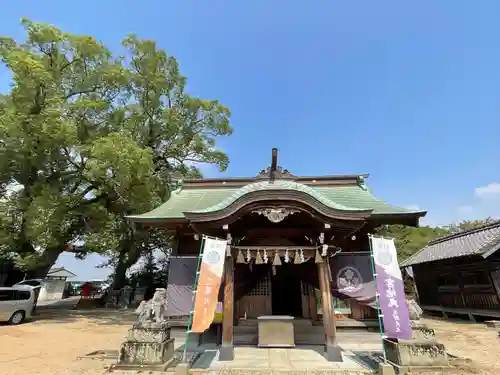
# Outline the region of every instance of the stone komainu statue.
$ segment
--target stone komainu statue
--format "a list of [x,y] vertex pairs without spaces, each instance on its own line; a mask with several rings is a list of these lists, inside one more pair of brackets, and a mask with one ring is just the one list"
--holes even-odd
[[152,299],[152,307],[154,314],[154,320],[158,323],[166,321],[167,296],[166,289],[162,288],[157,288]]
[[166,321],[166,316],[167,300],[166,289],[162,288],[157,288],[152,299],[148,301],[142,301],[135,311],[138,316],[138,323],[161,323]]
[[139,323],[153,322],[152,321],[151,317],[152,313],[152,306],[151,301],[142,301],[134,312],[137,314],[137,319]]
[[414,299],[408,299],[407,302],[410,320],[415,321],[420,319],[423,313],[423,311]]

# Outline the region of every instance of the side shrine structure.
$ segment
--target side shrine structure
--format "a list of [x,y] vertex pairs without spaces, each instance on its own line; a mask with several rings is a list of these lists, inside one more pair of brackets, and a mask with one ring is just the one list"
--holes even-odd
[[[396,207],[374,197],[365,183],[366,175],[322,176],[296,176],[278,165],[278,149],[272,149],[271,165],[254,177],[183,180],[166,203],[149,212],[128,217],[138,225],[163,228],[175,235],[176,245],[173,251],[173,258],[193,258],[199,254],[202,234],[229,240],[221,298],[223,305],[222,334],[220,359],[231,360],[233,356],[234,334],[236,328],[262,316],[292,316],[297,321],[309,321],[321,331],[320,337],[325,346],[326,358],[332,361],[342,360],[336,338],[337,321],[332,301],[332,279],[328,258],[338,252],[369,251],[368,234],[383,224],[401,224],[418,227],[419,218],[425,216],[426,212]],[[350,302],[351,319],[377,318],[376,310]]]

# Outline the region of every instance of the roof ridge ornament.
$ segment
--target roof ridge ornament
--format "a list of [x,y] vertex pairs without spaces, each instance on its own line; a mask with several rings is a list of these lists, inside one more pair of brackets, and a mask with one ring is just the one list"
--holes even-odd
[[369,188],[366,184],[365,177],[361,175],[359,175],[357,179],[358,180],[357,183],[358,185],[361,189],[371,193],[370,189]]
[[273,148],[272,151],[272,155],[269,179],[272,184],[274,182],[277,169],[278,151],[278,149],[277,148]]
[[260,172],[256,177],[256,179],[260,179],[265,178],[269,179],[269,182],[272,183],[277,179],[293,179],[297,178],[286,169],[278,165],[278,149],[273,147],[272,152],[271,166],[263,169]]
[[183,179],[179,179],[173,184],[174,190],[173,188],[173,192],[178,194],[179,193],[182,191],[184,183]]

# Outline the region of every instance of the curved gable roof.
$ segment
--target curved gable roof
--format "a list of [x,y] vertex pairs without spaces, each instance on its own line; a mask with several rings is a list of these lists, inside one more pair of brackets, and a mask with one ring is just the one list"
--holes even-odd
[[[200,213],[223,209],[245,194],[251,191],[264,191],[268,188],[270,192],[277,191],[268,187],[269,183],[265,181],[261,181],[243,186],[227,186],[222,182],[214,187],[191,188],[179,189],[171,193],[170,199],[158,207],[146,213],[128,216],[131,220],[139,222],[170,220],[186,220],[185,212]],[[307,185],[288,180],[276,180],[274,189],[298,189],[331,208],[340,211],[371,211],[371,215],[413,215],[417,217],[425,216],[426,211],[412,210],[391,205],[373,196],[369,189],[363,184],[338,184],[314,186],[314,184]]]
[[214,205],[199,210],[189,211],[195,213],[206,213],[219,211],[225,209],[244,196],[259,191],[274,191],[278,190],[287,191],[302,192],[317,200],[324,205],[333,209],[343,211],[366,211],[366,209],[361,209],[342,205],[331,200],[313,188],[303,184],[288,180],[276,180],[274,181],[264,181],[248,184],[232,193],[231,195],[222,201]]

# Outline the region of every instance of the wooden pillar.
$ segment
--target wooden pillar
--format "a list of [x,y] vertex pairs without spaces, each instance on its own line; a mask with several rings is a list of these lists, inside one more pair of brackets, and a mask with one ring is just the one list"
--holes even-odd
[[309,292],[309,296],[310,312],[311,320],[314,322],[318,320],[317,311],[317,307],[316,294],[314,286],[310,284],[308,284]]
[[500,303],[500,269],[496,269],[498,270],[492,270],[490,273],[490,279],[495,290],[497,295],[497,306],[498,308],[498,303]]
[[222,337],[222,344],[219,350],[219,361],[230,361],[234,359],[233,334],[234,304],[234,261],[233,257],[227,257],[225,263],[225,278],[224,289],[223,312]]
[[318,273],[320,284],[321,297],[322,303],[323,321],[325,332],[326,341],[325,344],[325,356],[328,361],[333,362],[342,362],[341,350],[336,341],[336,324],[331,291],[331,285],[327,269],[328,265],[326,261],[322,263],[318,263]]

